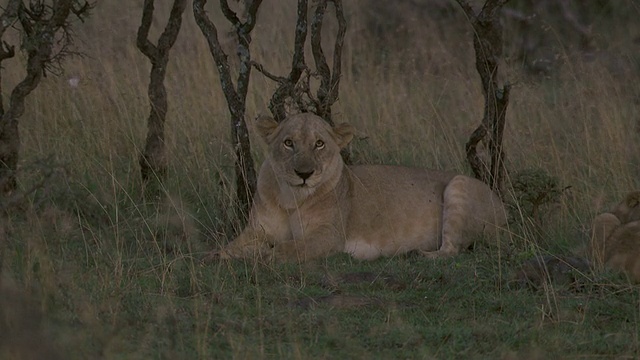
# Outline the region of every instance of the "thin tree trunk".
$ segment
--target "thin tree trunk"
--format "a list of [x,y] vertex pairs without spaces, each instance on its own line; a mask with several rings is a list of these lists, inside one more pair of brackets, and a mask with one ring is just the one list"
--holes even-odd
[[[510,86],[506,85],[500,89],[498,85],[498,62],[502,55],[502,27],[500,21],[501,8],[509,0],[487,0],[479,14],[476,15],[471,6],[464,0],[457,0],[470,20],[474,30],[474,48],[476,56],[476,69],[481,78],[483,94],[485,101],[483,118],[481,123],[472,134],[466,145],[466,152],[468,161],[476,177],[486,183],[498,194],[502,194],[502,186],[505,174],[503,140],[506,110],[508,105]],[[490,159],[484,159],[478,154],[477,146],[483,141],[488,150]]]
[[[286,112],[285,107],[286,99],[294,96],[294,89],[305,69],[307,69],[304,57],[304,46],[306,41],[308,30],[307,22],[308,0],[298,0],[297,15],[297,20],[295,29],[294,52],[292,58],[291,70],[287,78],[279,78],[269,74],[268,76],[272,79],[281,83],[272,96],[269,104],[269,108],[276,121],[279,122],[286,118]],[[266,73],[260,66],[259,71]]]
[[[27,49],[27,73],[23,80],[15,87],[11,93],[9,101],[9,108],[1,115],[0,124],[0,193],[4,198],[11,194],[17,187],[16,172],[19,158],[20,144],[18,120],[23,114],[25,109],[25,99],[38,85],[42,78],[45,65],[51,55],[55,31],[62,26],[69,13],[72,0],[61,1],[48,22],[40,28],[28,30],[32,27],[22,19],[21,22],[27,36],[35,42]],[[17,15],[24,10],[21,1],[16,7]],[[13,1],[10,5],[14,5]]]
[[247,20],[243,23],[228,6],[227,0],[220,0],[221,11],[236,31],[236,36],[239,41],[237,51],[240,63],[236,89],[232,81],[227,56],[222,49],[219,40],[216,26],[208,17],[204,9],[207,0],[193,0],[193,7],[194,16],[197,24],[205,37],[219,73],[221,85],[231,117],[231,139],[235,154],[236,193],[241,212],[246,218],[256,189],[257,176],[252,157],[248,130],[245,120],[245,103],[249,84],[251,69],[251,61],[249,45],[251,39],[250,34],[254,27],[257,17],[257,12],[263,0],[246,0],[246,6]]
[[19,156],[20,144],[18,124],[17,120],[11,120],[7,117],[3,116],[2,127],[0,130],[0,192],[3,198],[8,198],[17,186],[17,182],[15,174]]
[[[26,75],[11,92],[7,110],[0,104],[1,115],[0,120],[0,197],[7,198],[17,188],[16,173],[20,148],[20,140],[18,119],[23,115],[25,108],[25,99],[38,85],[52,60],[52,51],[54,44],[63,48],[62,52],[57,54],[55,58],[63,58],[66,43],[61,44],[56,39],[56,33],[61,29],[68,31],[69,24],[67,19],[72,11],[79,18],[92,8],[88,3],[78,9],[74,8],[75,0],[59,0],[53,3],[51,15],[47,17],[34,17],[24,6],[21,0],[10,0],[5,7],[0,19],[0,40],[4,35],[5,31],[18,20],[20,24],[23,38],[23,48],[27,54]],[[0,61],[13,56],[14,48],[3,41],[0,50]]]
[[[331,125],[334,125],[331,112],[331,106],[337,101],[339,92],[339,86],[341,75],[341,61],[342,49],[346,32],[346,22],[341,0],[320,0],[317,5],[312,21],[311,28],[311,44],[313,56],[316,66],[317,71],[321,79],[321,83],[317,93],[317,114]],[[332,2],[334,5],[339,26],[334,47],[332,70],[330,69],[323,51],[321,43],[323,22],[328,2]]]
[[[140,51],[151,60],[152,67],[150,73],[150,80],[148,88],[148,94],[150,102],[150,112],[147,123],[148,127],[144,150],[140,157],[139,162],[142,180],[146,191],[146,195],[159,196],[160,185],[166,180],[168,164],[165,141],[165,122],[168,109],[167,93],[164,83],[169,56],[169,51],[175,42],[181,27],[183,13],[186,7],[186,0],[175,0],[170,15],[167,26],[159,38],[157,46],[153,45],[148,39],[149,31],[153,17],[154,5],[154,0],[144,0],[142,21],[137,33],[137,45]],[[149,186],[153,184],[157,186]]]

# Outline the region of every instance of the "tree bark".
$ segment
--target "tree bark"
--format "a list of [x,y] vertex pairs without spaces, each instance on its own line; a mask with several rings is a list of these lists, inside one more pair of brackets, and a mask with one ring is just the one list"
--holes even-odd
[[194,16],[197,24],[205,37],[219,73],[221,85],[231,117],[231,137],[236,159],[235,163],[236,185],[236,193],[241,211],[246,218],[256,189],[257,176],[252,157],[248,130],[245,119],[246,101],[252,65],[249,46],[251,39],[250,35],[255,25],[257,17],[257,12],[262,0],[247,0],[246,21],[242,22],[234,12],[229,8],[227,0],[220,0],[221,9],[223,14],[232,25],[239,41],[237,53],[240,63],[236,88],[233,84],[227,57],[220,44],[216,26],[208,17],[204,9],[208,0],[193,0],[193,7]]
[[[55,35],[59,30],[68,28],[67,19],[72,10],[79,17],[92,7],[86,5],[79,9],[73,9],[74,0],[60,0],[54,3],[49,17],[44,16],[34,17],[28,12],[21,1],[10,0],[0,18],[0,39],[8,27],[13,25],[16,19],[20,22],[23,39],[23,47],[27,55],[26,74],[10,93],[8,108],[4,112],[4,106],[0,120],[0,196],[7,198],[17,188],[16,173],[20,148],[20,142],[18,120],[23,114],[25,109],[25,99],[38,85],[52,59],[52,50],[56,39]],[[3,42],[0,59],[5,59],[13,56],[13,47]]]
[[[503,88],[499,88],[497,77],[498,73],[498,62],[502,55],[502,27],[500,21],[501,8],[509,0],[487,0],[479,14],[476,14],[466,0],[457,0],[469,19],[474,29],[474,48],[476,56],[476,69],[481,78],[483,94],[485,101],[483,118],[481,123],[472,134],[465,147],[468,161],[476,177],[486,183],[498,194],[502,194],[502,188],[505,172],[503,142],[503,137],[506,111],[509,99],[510,85],[506,84]],[[489,152],[490,159],[483,159],[478,152],[477,146],[483,141]]]
[[[150,80],[148,88],[148,94],[150,102],[150,112],[147,123],[148,129],[143,152],[140,157],[139,161],[141,176],[147,195],[158,196],[161,184],[166,180],[168,164],[165,141],[165,122],[168,109],[168,104],[166,90],[164,83],[169,56],[169,51],[175,42],[181,27],[183,13],[186,7],[186,0],[175,0],[170,15],[168,22],[156,45],[152,44],[148,38],[149,31],[153,17],[154,5],[154,0],[144,0],[142,20],[137,35],[137,47],[151,62]],[[153,184],[157,186],[148,186]]]
[[[308,0],[298,0],[296,28],[295,29],[294,51],[292,59],[291,70],[287,78],[278,78],[270,76],[273,80],[277,80],[280,84],[272,96],[269,104],[269,108],[275,120],[278,122],[282,121],[287,116],[285,108],[286,99],[289,97],[294,97],[294,93],[295,87],[299,80],[302,74],[307,68],[304,56],[304,46],[306,41],[308,30],[307,22]],[[260,68],[261,72],[265,73],[264,69]]]
[[[311,44],[313,56],[321,82],[317,94],[317,115],[325,119],[330,125],[334,125],[331,113],[331,107],[338,98],[341,73],[341,61],[342,49],[346,32],[346,22],[341,0],[320,0],[317,5],[312,21],[311,28]],[[336,11],[336,17],[338,21],[338,30],[334,47],[332,70],[329,69],[322,47],[321,40],[322,28],[327,5],[329,1],[333,3]]]
[[[279,122],[287,117],[286,104],[288,99],[295,105],[300,112],[312,112],[321,117],[332,126],[334,125],[331,108],[338,98],[341,73],[341,59],[346,29],[346,21],[341,0],[319,0],[314,3],[316,7],[311,22],[311,48],[316,68],[315,74],[306,66],[304,50],[308,31],[308,0],[298,0],[297,20],[295,30],[294,50],[290,74],[286,77],[279,77],[268,72],[260,64],[252,63],[255,68],[267,77],[279,83],[278,87],[270,100],[269,108],[275,120]],[[334,4],[338,26],[334,48],[332,69],[328,65],[322,46],[322,29],[326,10],[329,2]],[[311,92],[310,77],[320,77],[320,84],[315,96]],[[346,164],[351,164],[349,149],[342,149],[341,154]]]

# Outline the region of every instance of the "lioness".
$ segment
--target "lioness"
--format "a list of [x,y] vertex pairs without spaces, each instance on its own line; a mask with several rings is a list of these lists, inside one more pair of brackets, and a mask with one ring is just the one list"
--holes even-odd
[[271,118],[261,117],[256,120],[256,129],[268,145],[268,155],[260,169],[256,193],[247,226],[238,237],[215,255],[222,258],[272,257],[278,260],[302,261],[327,256],[333,253],[346,252],[358,259],[374,259],[380,256],[391,256],[415,250],[430,258],[454,255],[467,248],[473,243],[475,235],[483,233],[495,234],[497,228],[506,224],[506,216],[502,201],[483,182],[466,176],[430,170],[397,166],[373,165],[345,166],[339,151],[348,145],[354,134],[353,126],[341,123],[333,128],[318,116],[306,113],[289,117],[279,124]]
[[592,260],[598,265],[605,265],[613,269],[625,272],[634,282],[640,282],[640,191],[630,192],[612,211],[603,213],[595,217],[592,223],[592,232],[590,248]]

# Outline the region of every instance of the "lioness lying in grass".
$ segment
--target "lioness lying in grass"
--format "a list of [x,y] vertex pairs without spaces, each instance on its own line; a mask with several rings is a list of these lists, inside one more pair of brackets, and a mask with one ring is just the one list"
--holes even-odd
[[350,125],[340,124],[332,128],[320,117],[308,113],[291,116],[279,124],[269,117],[257,118],[256,129],[268,145],[268,155],[259,172],[258,185],[248,224],[238,237],[214,255],[221,258],[251,258],[256,257],[300,261],[323,257],[339,252],[345,252],[359,259],[374,259],[380,256],[393,256],[415,250],[427,257],[434,258],[454,255],[470,246],[478,234],[486,233],[494,237],[497,229],[506,224],[506,216],[502,201],[483,182],[466,176],[438,171],[400,166],[372,165],[345,166],[339,152],[351,141],[354,131]]

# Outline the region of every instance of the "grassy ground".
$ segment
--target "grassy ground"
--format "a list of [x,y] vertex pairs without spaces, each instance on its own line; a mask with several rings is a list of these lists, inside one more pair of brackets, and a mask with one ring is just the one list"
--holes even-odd
[[[637,42],[637,3],[625,0],[615,11],[598,13],[592,20],[596,50],[589,58],[576,54],[575,45],[547,23],[552,45],[559,53],[557,69],[547,76],[527,76],[508,45],[503,76],[515,83],[507,117],[506,144],[509,170],[542,169],[570,189],[535,220],[519,219],[499,246],[480,244],[473,251],[451,259],[435,261],[409,256],[360,263],[342,255],[306,265],[271,265],[249,262],[205,264],[200,261],[206,252],[228,241],[237,229],[232,197],[233,158],[228,139],[228,112],[206,44],[187,10],[185,27],[174,50],[166,81],[170,102],[167,133],[171,164],[166,201],[156,206],[142,201],[137,169],[137,154],[144,140],[148,103],[146,96],[149,64],[133,45],[141,11],[139,4],[115,5],[100,1],[92,20],[78,26],[79,46],[88,56],[69,60],[64,75],[47,77],[27,101],[27,112],[20,120],[22,135],[21,188],[28,189],[50,169],[55,173],[4,225],[4,254],[0,284],[0,359],[17,357],[102,358],[390,358],[634,358],[639,356],[640,292],[621,275],[606,272],[577,274],[577,284],[546,284],[534,290],[514,280],[520,264],[534,255],[579,253],[591,218],[638,186],[639,49]],[[482,95],[474,67],[470,29],[460,14],[436,19],[405,13],[407,31],[386,31],[392,42],[373,36],[366,22],[366,11],[355,8],[361,1],[349,2],[349,27],[337,119],[354,124],[360,132],[351,149],[358,163],[393,163],[441,168],[469,173],[463,154],[464,142],[482,117]],[[296,14],[293,4],[278,6],[266,2],[254,40],[253,56],[275,72],[284,74],[290,59],[293,30],[289,21]],[[255,72],[248,100],[248,117],[265,112],[274,85]],[[21,76],[21,58],[4,68],[4,90]],[[262,147],[255,140],[256,157],[262,159]],[[71,77],[80,79],[78,88],[68,85]],[[158,20],[153,30],[157,36],[163,21]]]

